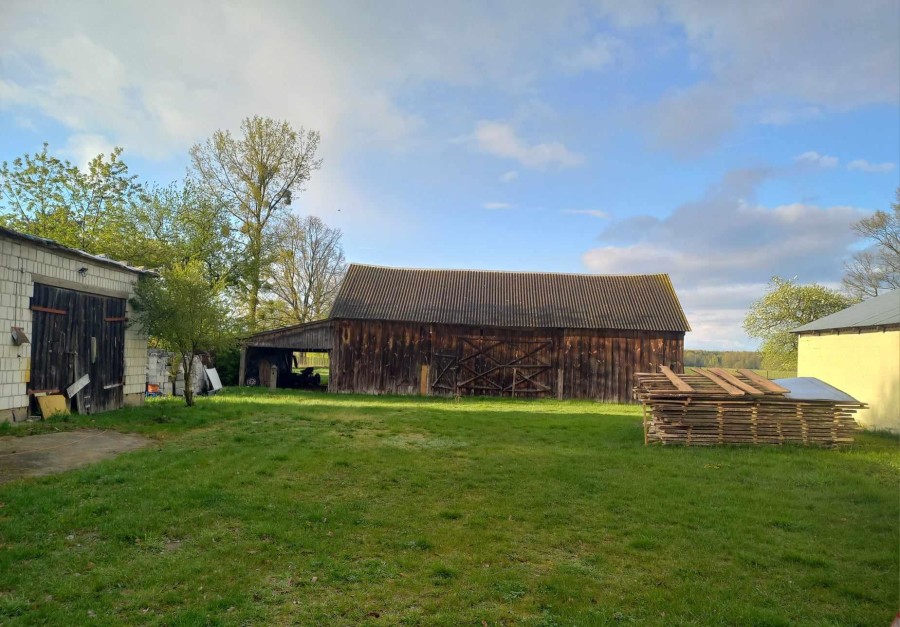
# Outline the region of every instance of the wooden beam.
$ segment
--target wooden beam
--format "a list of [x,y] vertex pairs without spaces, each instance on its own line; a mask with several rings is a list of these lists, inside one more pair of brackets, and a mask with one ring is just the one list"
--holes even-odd
[[776,383],[749,369],[740,369],[737,371],[755,383],[771,392],[783,394],[791,391]]
[[[239,365],[238,382],[238,386],[244,386],[245,384],[246,371],[247,359],[247,345],[242,345],[240,349],[240,358]],[[329,384],[331,379],[329,370]]]
[[729,395],[736,396],[741,396],[746,395],[744,391],[734,386],[720,378],[715,374],[703,368],[694,368],[695,373],[702,375],[726,391]]
[[66,315],[68,311],[64,310],[51,308],[42,306],[32,305],[30,310],[41,312],[54,314],[61,315]]
[[726,370],[719,368],[710,368],[709,370],[727,381],[737,387],[752,395],[763,395],[764,392],[745,383]]
[[678,391],[685,392],[694,392],[694,388],[684,381],[667,366],[660,366],[660,370],[666,377],[676,388]]

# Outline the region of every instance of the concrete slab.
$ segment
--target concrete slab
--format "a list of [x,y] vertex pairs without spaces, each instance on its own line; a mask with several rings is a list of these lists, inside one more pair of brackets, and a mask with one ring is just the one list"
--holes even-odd
[[80,430],[21,437],[0,437],[0,484],[23,477],[47,475],[85,466],[147,445],[152,441],[139,435],[97,430]]

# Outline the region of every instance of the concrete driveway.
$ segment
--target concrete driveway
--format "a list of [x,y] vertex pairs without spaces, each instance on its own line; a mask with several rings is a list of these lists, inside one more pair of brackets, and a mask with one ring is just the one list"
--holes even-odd
[[85,466],[147,445],[152,441],[139,435],[97,430],[80,430],[21,437],[0,437],[0,484],[23,477],[47,475]]

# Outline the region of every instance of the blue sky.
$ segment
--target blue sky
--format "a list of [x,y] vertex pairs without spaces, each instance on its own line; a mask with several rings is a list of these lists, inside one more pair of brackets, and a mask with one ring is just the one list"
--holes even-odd
[[848,226],[867,212],[888,208],[897,186],[900,145],[900,5],[894,1],[712,3],[700,1],[432,3],[157,2],[149,3],[5,1],[0,28],[0,159],[10,159],[50,142],[51,150],[78,163],[115,145],[124,146],[126,162],[143,180],[165,182],[183,177],[189,147],[220,128],[236,129],[243,117],[260,113],[321,131],[324,164],[292,209],[317,215],[343,230],[348,260],[402,266],[627,273],[669,272],[695,331],[686,338],[688,348],[754,348],[741,329],[742,316],[773,274],[837,286],[845,259],[857,244]]

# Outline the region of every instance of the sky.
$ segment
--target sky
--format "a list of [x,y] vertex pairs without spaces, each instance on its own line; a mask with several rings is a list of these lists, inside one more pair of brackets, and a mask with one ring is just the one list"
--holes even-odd
[[756,348],[740,324],[773,275],[838,287],[846,259],[860,246],[849,226],[872,211],[889,209],[900,175],[900,3],[895,0],[710,2],[704,0],[473,2],[175,2],[131,3],[0,0],[0,160],[9,160],[49,143],[51,152],[79,163],[119,145],[131,170],[144,181],[165,183],[185,177],[189,148],[219,129],[237,130],[247,115],[269,116],[320,132],[323,164],[290,209],[318,216],[343,231],[348,261],[392,266],[604,273],[669,272],[693,330],[686,338],[687,348],[738,350]]

